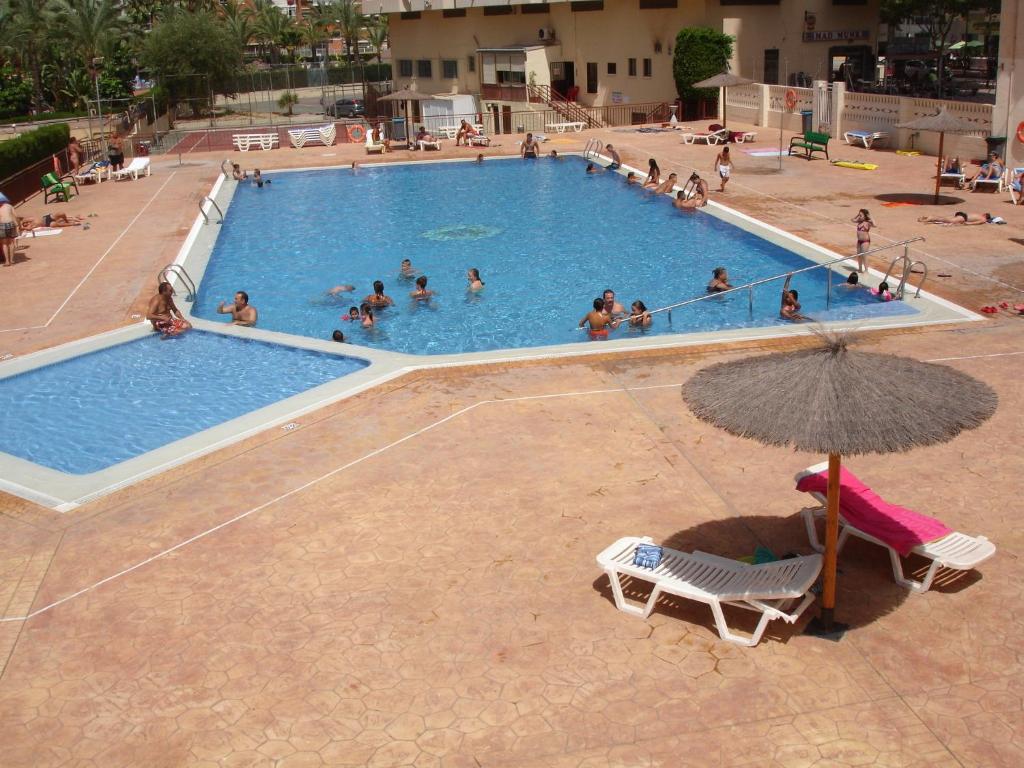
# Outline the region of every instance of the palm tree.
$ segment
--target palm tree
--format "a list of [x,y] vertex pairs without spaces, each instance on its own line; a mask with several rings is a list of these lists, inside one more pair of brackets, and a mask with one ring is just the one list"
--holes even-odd
[[256,12],[254,28],[255,37],[269,50],[271,63],[277,63],[281,46],[287,30],[293,25],[293,21],[283,14],[276,6],[266,3]]
[[17,54],[23,67],[31,73],[33,107],[37,110],[43,110],[45,103],[42,84],[42,67],[48,39],[47,31],[53,28],[53,10],[51,0],[10,0],[7,16],[0,28],[2,36],[0,43],[4,48]]
[[80,56],[86,66],[93,67],[95,59],[102,54],[110,53],[116,43],[123,39],[125,34],[120,0],[56,0],[54,7],[57,33],[60,38],[65,40],[69,49]]
[[342,34],[346,45],[348,61],[350,72],[353,65],[353,51],[358,52],[358,43],[366,21],[366,17],[362,13],[354,0],[336,0],[331,6],[334,20]]
[[219,14],[230,33],[237,40],[243,52],[254,38],[255,32],[253,21],[254,14],[252,9],[238,0],[228,0],[219,10]]

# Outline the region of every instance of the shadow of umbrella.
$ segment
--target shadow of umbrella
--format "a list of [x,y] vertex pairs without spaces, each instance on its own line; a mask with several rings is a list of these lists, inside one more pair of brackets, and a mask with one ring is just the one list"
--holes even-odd
[[909,205],[953,205],[965,202],[964,198],[948,195],[941,195],[937,197],[933,194],[911,193],[886,193],[877,195],[876,194],[875,199],[883,202],[901,203]]
[[935,188],[933,197],[935,205],[939,203],[945,133],[961,134],[976,133],[986,130],[979,125],[950,114],[943,106],[935,115],[928,115],[903,123],[899,123],[896,127],[910,130],[934,132],[939,132],[939,144],[936,168]]
[[683,399],[697,417],[732,434],[769,445],[828,455],[826,534],[821,617],[813,631],[824,635],[843,628],[832,620],[836,598],[837,545],[839,522],[841,456],[874,453],[898,453],[951,440],[961,432],[982,425],[995,411],[998,400],[992,388],[953,368],[890,355],[850,351],[848,337],[820,335],[822,344],[812,349],[750,357],[709,366],[697,372],[682,388]]

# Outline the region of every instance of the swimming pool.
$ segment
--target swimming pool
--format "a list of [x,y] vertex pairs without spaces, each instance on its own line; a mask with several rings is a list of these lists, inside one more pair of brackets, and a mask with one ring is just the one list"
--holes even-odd
[[332,355],[196,330],[166,341],[155,334],[0,379],[0,452],[64,473],[83,474],[96,472],[362,369],[368,364],[361,359]]
[[[193,315],[217,321],[216,305],[244,289],[260,312],[259,328],[323,339],[339,328],[357,345],[418,355],[438,355],[585,342],[586,336],[574,329],[604,288],[613,288],[624,306],[639,298],[651,309],[703,294],[714,267],[726,266],[734,285],[809,266],[806,258],[705,212],[685,215],[672,208],[669,198],[626,187],[620,174],[586,175],[582,158],[569,156],[559,161],[488,160],[483,163],[434,163],[281,173],[264,189],[239,184],[202,279]],[[746,292],[703,302],[657,317],[647,331],[620,329],[613,339],[783,325],[778,315],[780,283],[770,283],[755,290],[753,318],[749,314]],[[917,314],[906,302],[879,303],[864,290],[834,290],[826,308],[826,270],[814,270],[794,278],[805,313],[822,322]],[[375,328],[352,327],[339,316],[371,291],[374,279],[381,279],[396,305],[379,313]],[[397,278],[401,259],[410,258],[438,295],[428,303],[409,299],[413,282]],[[467,294],[465,272],[471,266],[479,269],[487,287],[477,294]],[[332,299],[326,292],[338,284],[355,284],[355,292]]]

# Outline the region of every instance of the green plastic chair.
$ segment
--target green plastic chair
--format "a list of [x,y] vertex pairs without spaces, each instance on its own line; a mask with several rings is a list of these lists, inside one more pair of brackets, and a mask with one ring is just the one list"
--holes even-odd
[[70,191],[73,187],[75,194],[80,194],[76,181],[71,177],[67,177],[63,180],[57,177],[55,173],[51,172],[42,177],[41,182],[41,187],[44,193],[44,204],[48,204],[51,198],[60,201],[69,202],[71,195]]

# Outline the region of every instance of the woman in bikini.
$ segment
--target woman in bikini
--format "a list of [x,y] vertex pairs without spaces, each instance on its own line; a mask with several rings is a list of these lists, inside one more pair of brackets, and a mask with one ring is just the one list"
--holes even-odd
[[384,293],[384,285],[382,281],[378,280],[373,283],[374,293],[367,296],[363,299],[365,304],[378,309],[393,305],[394,303],[393,299]]
[[857,240],[857,250],[858,272],[865,273],[867,270],[866,256],[863,254],[870,249],[871,240],[870,231],[874,225],[869,212],[867,209],[860,209],[856,217],[852,218],[852,222],[856,224]]
[[660,183],[660,169],[655,159],[650,157],[649,162],[649,173],[643,185],[644,188],[656,188]]

